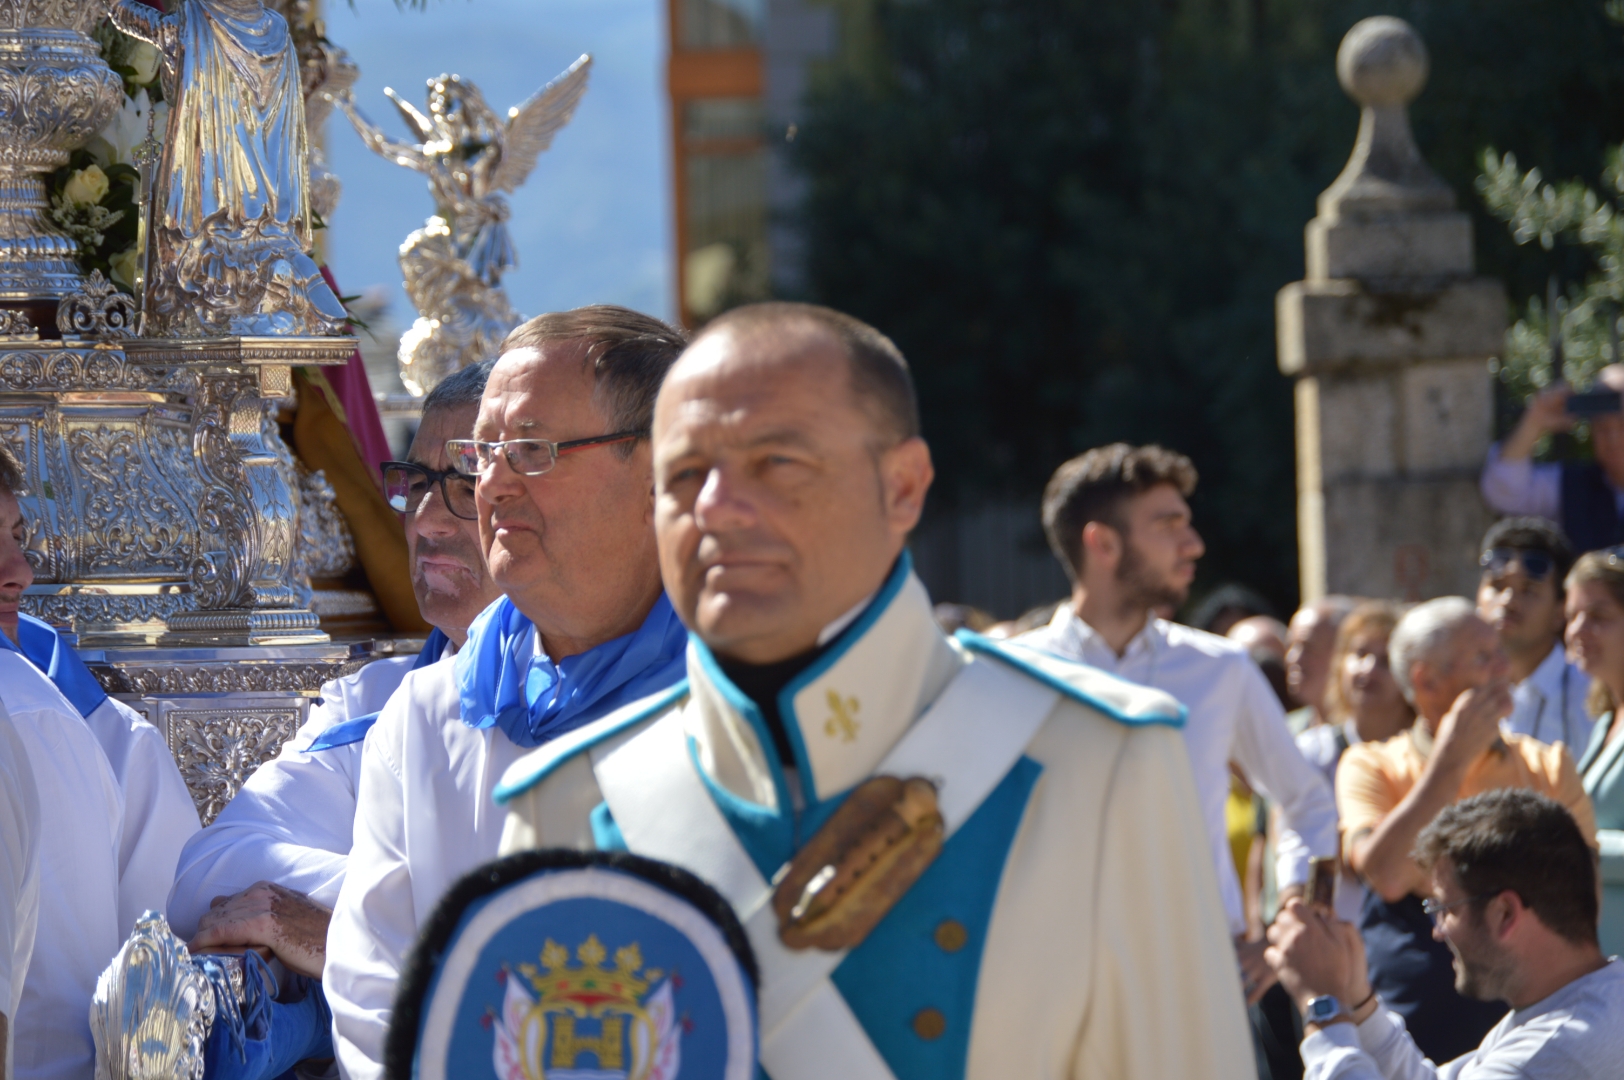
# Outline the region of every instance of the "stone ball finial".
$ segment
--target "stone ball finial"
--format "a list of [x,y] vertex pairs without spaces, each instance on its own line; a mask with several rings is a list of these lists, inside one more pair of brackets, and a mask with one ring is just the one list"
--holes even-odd
[[1336,65],[1340,85],[1361,106],[1405,106],[1419,94],[1428,77],[1429,57],[1419,34],[1404,20],[1391,16],[1375,16],[1362,19],[1347,32],[1338,50]]

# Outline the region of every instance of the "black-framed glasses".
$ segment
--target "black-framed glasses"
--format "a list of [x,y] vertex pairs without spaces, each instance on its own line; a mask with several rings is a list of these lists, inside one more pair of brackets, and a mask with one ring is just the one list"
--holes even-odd
[[1513,562],[1519,562],[1530,581],[1541,581],[1551,575],[1555,568],[1555,559],[1547,552],[1504,547],[1497,547],[1483,551],[1479,561],[1481,567],[1492,576],[1502,575]]
[[629,430],[598,436],[559,442],[537,439],[519,439],[488,442],[470,439],[447,440],[445,448],[455,469],[466,476],[477,477],[490,468],[499,452],[517,474],[529,476],[541,475],[553,469],[561,455],[584,449],[634,440],[648,436],[647,430]]
[[1490,899],[1499,894],[1497,892],[1468,897],[1444,903],[1430,897],[1423,899],[1422,904],[1423,912],[1436,924],[1443,913],[1456,907],[1477,901]]
[[392,508],[400,513],[416,513],[430,490],[438,486],[442,501],[451,515],[464,520],[478,519],[473,480],[454,469],[436,470],[411,462],[388,461],[380,464],[386,498]]

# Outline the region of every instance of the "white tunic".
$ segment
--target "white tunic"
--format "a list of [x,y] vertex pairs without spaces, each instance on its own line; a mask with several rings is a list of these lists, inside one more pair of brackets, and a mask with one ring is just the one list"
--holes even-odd
[[133,708],[109,697],[85,718],[107,758],[123,796],[124,816],[119,849],[119,923],[121,935],[128,935],[138,918],[148,910],[164,911],[182,849],[201,827],[194,802],[162,733]]
[[1231,932],[1240,934],[1246,928],[1242,896],[1228,838],[1225,806],[1230,790],[1229,761],[1237,762],[1253,788],[1281,807],[1283,827],[1278,842],[1277,881],[1281,887],[1306,883],[1309,857],[1338,854],[1337,814],[1332,790],[1318,771],[1300,755],[1275,694],[1242,647],[1227,639],[1164,620],[1152,619],[1119,656],[1077,615],[1071,604],[1062,604],[1049,625],[1022,636],[1019,642],[1094,666],[1129,681],[1164,690],[1187,707],[1189,715],[1183,730]]
[[[970,1080],[1149,1080],[1246,1078],[1256,1074],[1232,951],[1209,859],[1187,756],[1173,728],[1144,720],[1176,710],[1166,696],[1026,651],[1056,668],[1031,677],[1100,692],[1094,705],[1060,694],[1024,753],[1041,770],[1011,826],[980,952],[931,939],[939,913],[924,920],[916,946],[933,965],[937,949],[974,965],[973,1001],[961,1008],[947,998],[952,991],[900,962],[866,972],[869,1001],[893,1002],[901,1024],[868,1028],[879,1017],[857,1015],[895,1076],[923,1076],[921,1062],[945,1031],[968,1036],[960,1074]],[[833,801],[869,777],[967,661],[936,629],[924,588],[910,575],[900,590],[888,585],[845,637],[779,694],[785,728],[795,745],[799,789],[808,800]],[[782,820],[790,790],[763,722],[740,710],[741,693],[727,683],[699,645],[689,644],[689,692],[592,749],[560,760],[558,747],[540,749],[511,770],[502,788],[513,797],[502,851],[595,845],[590,816],[603,799],[594,758],[660,722],[679,720],[692,748],[692,763],[717,802],[747,807],[749,817]],[[829,1056],[809,1062],[806,1073],[843,1056],[822,1034]],[[935,1009],[935,1035],[916,1026]],[[658,799],[672,799],[670,787],[658,786]],[[842,1073],[831,1064],[822,1073],[834,1080]]]
[[40,905],[36,940],[17,1015],[11,1027],[18,1080],[89,1080],[93,1065],[93,1045],[87,1015],[96,980],[122,942],[119,863],[124,827],[123,800],[113,769],[89,725],[48,678],[19,653],[0,650],[0,696],[30,757],[40,804]]
[[415,655],[378,660],[350,675],[323,685],[320,701],[297,733],[283,745],[278,756],[260,766],[211,825],[185,844],[168,898],[168,919],[178,935],[191,938],[214,897],[235,895],[263,879],[296,890],[329,907],[336,902],[350,852],[363,747],[360,741],[311,753],[304,749],[332,725],[380,711],[417,661]]
[[382,1076],[382,1050],[398,976],[411,947],[444,891],[465,873],[497,856],[504,816],[490,796],[505,768],[525,752],[498,729],[475,730],[462,723],[453,663],[441,663],[409,673],[367,736],[362,757],[352,848],[329,929],[323,986],[334,1017],[335,1048],[341,1073],[352,1080]]
[[[39,846],[40,814],[38,795],[27,751],[8,714],[0,706],[0,1011],[10,1023],[16,1016],[34,943],[39,904],[40,853]],[[5,1076],[12,1075],[11,1046],[16,1037],[13,1023],[4,1062]]]

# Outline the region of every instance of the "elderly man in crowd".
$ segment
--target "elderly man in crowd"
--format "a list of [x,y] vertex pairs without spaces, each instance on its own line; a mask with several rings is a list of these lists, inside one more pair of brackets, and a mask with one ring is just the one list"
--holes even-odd
[[1331,789],[1297,751],[1276,695],[1242,647],[1225,639],[1153,616],[1153,608],[1184,602],[1204,545],[1193,527],[1186,497],[1195,490],[1196,472],[1188,458],[1160,447],[1117,444],[1092,450],[1063,464],[1050,480],[1044,495],[1043,518],[1050,544],[1073,582],[1073,595],[1047,626],[1017,640],[1170,694],[1189,710],[1183,734],[1194,769],[1210,850],[1249,998],[1256,1002],[1274,981],[1262,958],[1264,942],[1246,942],[1242,893],[1229,844],[1225,806],[1230,790],[1230,762],[1236,762],[1251,787],[1281,808],[1277,879],[1284,896],[1300,891],[1307,879],[1310,856],[1333,856],[1337,849],[1336,815]]
[[[1021,646],[944,639],[904,548],[933,476],[906,362],[875,329],[827,309],[791,303],[740,307],[708,324],[662,388],[656,418],[656,521],[663,578],[692,633],[686,688],[631,708],[515,764],[498,791],[513,807],[503,848],[614,846],[684,865],[719,887],[740,913],[762,965],[762,1063],[775,1080],[904,1076],[1161,1078],[1250,1075],[1245,1022],[1194,791],[1170,698]],[[850,812],[867,801],[903,798],[951,835],[929,868],[875,882],[868,919],[843,902],[844,882],[867,866]],[[912,848],[932,842],[915,832],[896,841]]]
[[1504,723],[1505,730],[1549,743],[1563,742],[1577,758],[1587,746],[1594,723],[1585,706],[1590,679],[1567,659],[1562,641],[1565,624],[1565,579],[1573,561],[1572,551],[1558,527],[1541,517],[1505,519],[1493,525],[1484,536],[1479,563],[1483,571],[1477,593],[1477,613],[1495,629],[1508,661],[1514,706]]
[[[172,858],[197,825],[195,809],[166,822],[165,814],[149,815],[154,803],[138,801],[166,785],[163,775],[133,776],[131,806],[98,736],[115,735],[114,747],[130,750],[123,763],[144,762],[154,770],[177,771],[167,751],[159,762],[146,755],[143,735],[123,713],[113,713],[129,734],[115,731],[112,723],[95,728],[51,679],[19,650],[0,650],[0,702],[26,752],[38,798],[38,918],[26,974],[13,970],[10,990],[17,1004],[8,1017],[16,1077],[32,1080],[82,1080],[92,1072],[93,1052],[88,1009],[97,978],[144,907],[160,909],[168,888],[147,867],[128,863],[131,851]],[[23,473],[14,455],[0,446],[0,626],[16,624],[22,592],[32,579],[23,548],[26,532],[16,493],[23,487]],[[169,827],[179,836],[146,834]],[[58,659],[78,661],[66,652]]]
[[1418,605],[1402,617],[1389,644],[1391,672],[1418,714],[1411,729],[1387,741],[1350,746],[1339,765],[1336,785],[1346,861],[1370,888],[1361,921],[1373,982],[1388,1007],[1403,1016],[1415,1041],[1432,1060],[1450,1060],[1473,1049],[1504,1011],[1498,1003],[1462,997],[1452,987],[1450,950],[1434,938],[1432,920],[1422,909],[1429,878],[1412,853],[1421,830],[1448,805],[1482,792],[1505,788],[1527,789],[1552,797],[1574,814],[1587,841],[1594,843],[1595,819],[1568,750],[1514,734],[1502,736],[1500,724],[1513,707],[1507,662],[1494,631],[1464,598],[1444,597]]
[[1299,706],[1287,715],[1288,725],[1296,736],[1308,728],[1326,721],[1327,699],[1332,676],[1331,660],[1340,625],[1358,602],[1353,597],[1333,595],[1303,606],[1292,617],[1288,627],[1286,661],[1288,689]]
[[1475,1047],[1440,1067],[1433,1064],[1406,1032],[1404,1018],[1387,1008],[1367,977],[1364,948],[1352,927],[1294,901],[1272,927],[1269,957],[1304,1014],[1307,1035],[1301,1046],[1309,1080],[1485,1080],[1516,1077],[1522,1080],[1573,1080],[1617,1076],[1624,1058],[1624,964],[1605,958],[1597,942],[1597,892],[1594,856],[1581,829],[1562,805],[1529,791],[1503,788],[1446,807],[1418,838],[1414,855],[1429,877],[1427,906],[1435,937],[1446,945],[1453,959],[1455,989],[1469,998],[1506,1003],[1512,1010]]
[[438,384],[424,400],[421,421],[405,461],[386,463],[383,472],[387,497],[402,514],[418,608],[435,629],[420,655],[379,660],[342,679],[328,683],[306,723],[273,760],[262,764],[212,824],[186,846],[169,901],[170,924],[197,948],[267,947],[292,971],[318,979],[323,972],[328,922],[345,874],[353,832],[363,740],[375,717],[409,672],[449,658],[464,642],[474,618],[500,595],[487,573],[480,547],[472,480],[449,468],[444,442],[470,435],[492,361],[463,368]]
[[487,383],[471,438],[454,440],[445,446],[455,468],[474,478],[480,540],[492,582],[507,595],[479,618],[454,661],[410,672],[369,733],[363,750],[354,843],[330,928],[324,985],[333,1013],[339,1069],[352,1080],[379,1076],[396,983],[409,948],[443,892],[457,877],[497,855],[502,819],[490,796],[504,767],[530,749],[682,678],[686,633],[662,590],[654,540],[649,426],[658,385],[685,342],[680,332],[652,318],[622,308],[599,306],[537,317],[510,333]]

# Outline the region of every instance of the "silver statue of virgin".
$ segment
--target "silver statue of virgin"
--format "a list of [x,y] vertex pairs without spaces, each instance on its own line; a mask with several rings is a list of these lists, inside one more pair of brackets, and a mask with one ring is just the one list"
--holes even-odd
[[309,254],[312,237],[307,138],[299,60],[286,21],[257,0],[182,0],[166,15],[132,0],[110,0],[109,15],[118,29],[152,44],[161,52],[164,96],[172,106],[156,175],[148,242],[143,334],[156,337],[321,336],[339,334],[346,313]]

